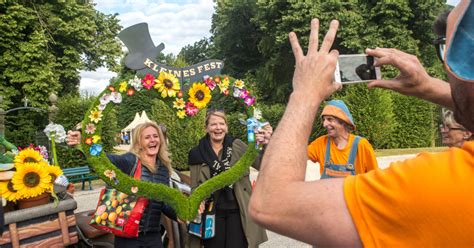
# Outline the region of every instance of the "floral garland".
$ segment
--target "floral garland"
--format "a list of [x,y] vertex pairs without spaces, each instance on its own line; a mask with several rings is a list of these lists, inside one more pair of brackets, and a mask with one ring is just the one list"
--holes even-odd
[[229,170],[207,181],[196,189],[190,197],[185,196],[177,190],[163,185],[136,180],[128,176],[118,169],[108,160],[103,151],[101,132],[103,123],[102,119],[106,111],[110,110],[115,105],[121,103],[124,97],[131,97],[138,91],[146,90],[151,91],[156,90],[164,102],[168,102],[171,108],[176,109],[176,115],[181,119],[192,118],[201,110],[206,108],[213,98],[213,94],[232,97],[241,101],[252,119],[254,111],[255,98],[245,86],[245,82],[226,76],[204,76],[202,81],[192,83],[186,95],[183,92],[179,79],[172,74],[163,71],[155,78],[151,73],[140,79],[136,76],[128,81],[118,82],[109,86],[92,105],[83,122],[82,148],[92,168],[105,182],[122,192],[128,194],[133,194],[163,201],[175,209],[181,219],[190,220],[194,219],[200,202],[209,196],[213,191],[235,182],[242,177],[258,154],[252,139],[250,139],[249,147],[243,157]]

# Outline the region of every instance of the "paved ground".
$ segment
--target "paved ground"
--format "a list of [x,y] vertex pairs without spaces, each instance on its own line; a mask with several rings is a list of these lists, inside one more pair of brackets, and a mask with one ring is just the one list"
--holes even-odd
[[[98,199],[100,192],[100,188],[96,185],[92,191],[79,191],[75,192],[74,197],[76,199],[78,206],[76,212],[95,209]],[[270,248],[287,247],[302,248],[311,247],[310,245],[267,231],[270,240],[266,242],[259,247]],[[380,168],[387,168],[391,162],[403,160],[416,156],[414,155],[402,155],[400,156],[393,156],[381,157],[377,158]],[[314,163],[308,162],[307,171],[307,175],[306,180],[315,180],[319,179],[319,165]],[[253,171],[251,175],[251,180],[255,180],[257,176],[258,172]]]

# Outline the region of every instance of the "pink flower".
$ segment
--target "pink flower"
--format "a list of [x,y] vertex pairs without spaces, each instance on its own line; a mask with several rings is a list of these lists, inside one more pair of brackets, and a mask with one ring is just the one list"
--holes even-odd
[[242,89],[240,92],[240,96],[238,96],[242,99],[247,99],[245,98],[249,97],[249,91],[246,89]]
[[247,96],[244,100],[244,101],[247,106],[251,106],[253,105],[255,101],[255,97],[253,97]]
[[205,84],[209,87],[211,91],[216,87],[216,83],[212,80],[212,78],[207,75],[203,77],[204,79]]
[[149,74],[147,74],[142,80],[142,85],[149,90],[155,85],[155,77],[153,75]]
[[185,109],[186,113],[188,116],[192,116],[196,115],[199,111],[199,110],[196,106],[195,107],[193,103],[189,102],[187,102],[186,105]]
[[92,123],[88,123],[86,126],[86,128],[85,132],[88,134],[93,134],[95,132],[96,128],[94,124]]

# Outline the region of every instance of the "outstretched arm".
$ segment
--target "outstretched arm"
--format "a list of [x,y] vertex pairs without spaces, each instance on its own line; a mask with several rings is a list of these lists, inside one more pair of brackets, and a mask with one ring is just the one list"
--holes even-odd
[[311,24],[311,31],[307,56],[305,56],[294,33],[290,33],[290,40],[295,57],[296,65],[293,80],[293,92],[290,97],[285,113],[270,141],[262,162],[262,166],[255,189],[252,194],[249,209],[251,217],[258,223],[268,229],[305,242],[313,244],[337,246],[360,246],[360,240],[344,201],[343,188],[343,179],[330,179],[313,182],[304,182],[307,156],[307,145],[313,121],[321,102],[341,86],[332,82],[338,56],[338,52],[330,49],[334,40],[338,26],[338,21],[332,21],[328,32],[325,37],[320,49],[318,49],[318,37],[319,21],[315,18]]
[[454,105],[452,99],[450,85],[445,81],[429,76],[428,74],[416,56],[391,48],[377,48],[375,49],[366,49],[366,53],[377,58],[374,66],[391,65],[397,68],[401,72],[398,76],[389,80],[377,80],[373,81],[368,84],[369,88],[376,87],[390,89],[405,95],[413,96],[453,109]]

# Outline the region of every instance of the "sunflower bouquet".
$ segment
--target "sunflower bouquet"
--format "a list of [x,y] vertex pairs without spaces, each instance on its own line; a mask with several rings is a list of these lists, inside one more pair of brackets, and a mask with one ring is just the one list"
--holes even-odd
[[29,148],[23,149],[15,156],[14,161],[13,175],[10,180],[0,181],[0,189],[1,197],[11,202],[15,202],[19,200],[31,198],[38,196],[44,193],[53,193],[53,182],[63,173],[59,166],[50,165],[44,156],[40,153],[45,151],[43,150],[35,148],[31,146]]

